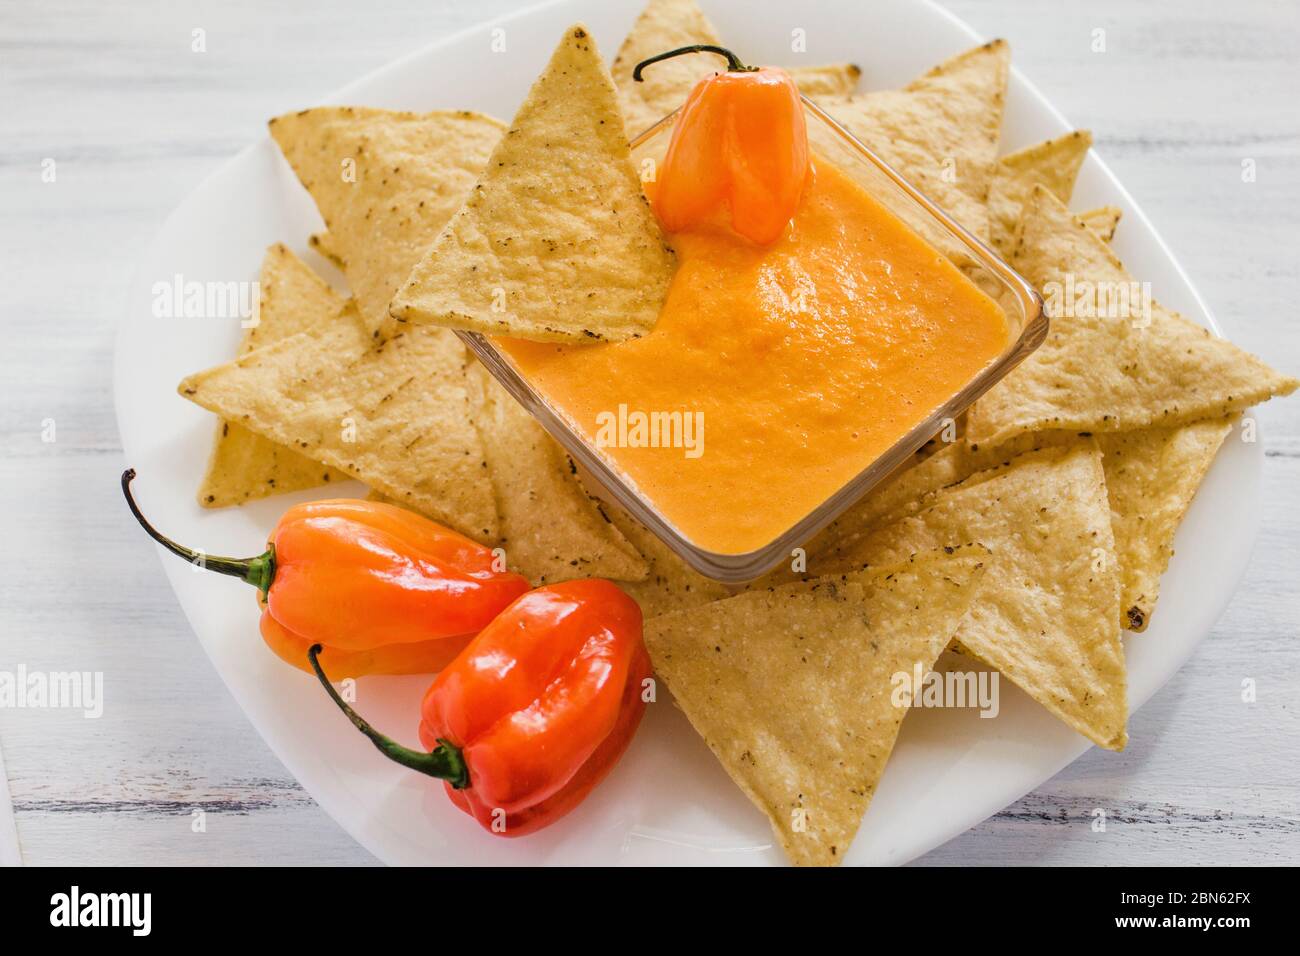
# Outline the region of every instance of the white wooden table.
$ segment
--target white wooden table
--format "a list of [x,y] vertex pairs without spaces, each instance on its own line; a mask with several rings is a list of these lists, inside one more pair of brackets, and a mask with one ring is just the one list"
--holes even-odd
[[[103,671],[109,705],[98,721],[68,711],[0,709],[0,736],[25,863],[34,864],[374,863],[308,797],[261,742],[212,672],[159,570],[158,559],[121,504],[116,478],[124,465],[111,406],[112,340],[136,252],[199,180],[263,131],[266,117],[312,103],[333,88],[444,33],[507,11],[517,0],[320,0],[283,7],[246,0],[215,5],[183,0],[0,0],[0,248],[2,252],[0,371],[0,669]],[[948,0],[951,8],[988,35],[1010,38],[1017,63],[1076,124],[1094,129],[1098,147],[1168,239],[1232,338],[1284,370],[1300,372],[1296,238],[1300,223],[1300,15],[1294,5],[1257,0],[1187,2]],[[1266,518],[1249,572],[1228,612],[1194,660],[1132,720],[1130,748],[1121,755],[1092,752],[1030,796],[921,860],[926,863],[1250,864],[1300,861],[1300,400],[1267,405],[1258,415],[1267,456],[1263,489]],[[1258,683],[1258,702],[1242,703],[1239,686],[1247,676]],[[1091,832],[1092,811],[1100,806],[1110,816],[1106,833]],[[1094,28],[1107,30],[1107,54],[1089,51]],[[190,53],[193,29],[206,29],[207,54]],[[1241,182],[1241,160],[1256,160],[1257,182]],[[57,161],[57,182],[41,182],[46,157]],[[191,832],[193,809],[206,810],[206,832]]]

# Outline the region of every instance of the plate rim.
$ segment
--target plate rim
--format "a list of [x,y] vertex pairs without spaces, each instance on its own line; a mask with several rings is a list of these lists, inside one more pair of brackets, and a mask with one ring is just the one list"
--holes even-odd
[[[343,789],[318,786],[318,772],[330,773],[331,763],[314,753],[302,753],[268,727],[258,696],[246,693],[217,649],[206,640],[182,597],[178,578],[187,570],[156,548],[174,597],[210,663],[259,736],[303,788],[348,835],[381,862],[402,865],[413,861],[396,859],[366,820],[354,825],[356,801]],[[116,326],[112,369],[114,413],[126,461],[133,460],[124,423],[126,360],[124,346],[134,321],[131,306],[142,283],[147,285],[146,264],[153,259],[165,235],[189,213],[189,207],[226,177],[237,173],[250,154],[266,147],[270,134],[263,134],[200,179],[164,218],[137,259],[123,297],[122,314]],[[321,105],[335,104],[363,89],[485,29],[570,4],[573,0],[542,0],[441,36],[364,74],[320,98]],[[1126,214],[1141,222],[1148,237],[1179,279],[1198,311],[1191,319],[1223,338],[1222,326],[1167,241],[1097,150],[1093,148],[1087,161],[1095,164],[1107,188],[1114,191]],[[1131,702],[1129,719],[1183,668],[1229,606],[1250,566],[1249,556],[1256,543],[1263,512],[1258,493],[1246,494],[1250,516],[1241,534],[1248,539],[1245,556],[1219,600],[1209,625],[1195,639],[1183,657],[1136,703]],[[1046,784],[1095,745],[1080,736],[1052,772],[974,822],[965,821],[929,828],[927,838],[910,841],[890,862],[903,864],[933,850]],[[1074,128],[1062,113],[1018,67],[1011,66],[1012,81],[1020,84],[1038,108],[1049,115],[1062,133]],[[968,23],[934,0],[905,0],[943,17],[974,43],[984,38]],[[1251,488],[1242,491],[1257,491],[1262,481],[1262,443],[1257,442],[1251,452]],[[441,859],[421,862],[437,865],[477,865],[473,862]]]

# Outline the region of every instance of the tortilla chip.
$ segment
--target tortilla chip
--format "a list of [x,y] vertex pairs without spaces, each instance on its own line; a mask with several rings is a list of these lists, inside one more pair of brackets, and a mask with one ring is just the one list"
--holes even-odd
[[1203,479],[1232,426],[1233,418],[1222,418],[1175,428],[1158,428],[1100,435],[1098,440],[1105,456],[1104,463],[1117,553],[1120,557],[1122,625],[1137,633],[1147,628],[1159,596],[1160,580],[1173,554],[1172,542],[1177,529]]
[[1080,447],[1035,452],[936,493],[925,509],[878,530],[835,556],[831,565],[846,568],[889,563],[916,551],[979,541],[992,552],[987,585],[959,629],[956,640],[967,652],[997,669],[1072,728],[1107,749],[1121,750],[1126,742],[1125,666],[1119,626],[1120,583],[1101,455],[1093,441]]
[[[867,93],[821,104],[836,119],[979,238],[989,237],[988,201],[995,167],[1009,71],[1010,49],[1004,40],[996,40],[945,61],[902,89]],[[816,148],[836,150],[836,136],[820,122],[809,124],[810,140]]]
[[[336,481],[346,480],[347,476],[291,449],[275,443],[233,422],[219,421],[205,476],[198,491],[198,501],[203,507],[221,508],[276,494],[305,489]],[[246,329],[236,355],[245,355],[258,348],[299,333],[320,334],[347,320],[339,316],[347,302],[281,243],[269,247],[264,258],[259,279],[260,300],[257,326]]]
[[646,619],[670,612],[695,607],[725,598],[730,593],[727,587],[694,571],[656,535],[616,504],[604,503],[603,509],[615,526],[638,551],[649,567],[645,578],[639,581],[621,583],[621,587],[639,603]]
[[313,250],[346,273],[346,260],[342,251],[338,249],[329,231],[314,234],[309,237],[309,244]]
[[283,243],[276,243],[267,248],[259,277],[261,297],[257,324],[246,330],[237,353],[243,355],[301,332],[315,334],[333,329],[347,321],[340,317],[348,303],[347,298],[337,292]]
[[854,64],[838,63],[817,66],[799,67],[789,67],[788,71],[796,83],[801,93],[811,98],[836,98],[849,96],[854,93],[861,75],[861,69]]
[[[1231,427],[1236,416],[1168,428],[1155,427],[1127,432],[1098,433],[1095,440],[1103,454],[1103,464],[1121,582],[1120,626],[1135,632],[1146,630],[1158,599],[1160,579],[1173,553],[1172,543],[1179,524]],[[966,466],[975,472],[1024,450],[1074,446],[1092,439],[1075,433],[1055,431],[1023,435],[988,453],[980,448],[965,454]]]
[[930,671],[976,596],[987,552],[974,546],[949,554],[937,552],[906,558],[894,565],[748,594],[648,620],[644,637],[657,673],[738,786],[768,816],[777,839],[795,865],[835,865],[843,860],[881,777],[910,702],[894,704],[894,674]]
[[1091,132],[1084,130],[1078,130],[1004,156],[998,160],[989,195],[990,238],[995,249],[1004,256],[1010,255],[1024,205],[1036,184],[1041,184],[1062,202],[1069,204],[1080,168],[1092,143]]
[[586,28],[578,24],[567,32],[491,158],[486,173],[393,300],[390,313],[401,322],[419,322],[532,339],[583,343],[638,337],[654,327],[676,261],[651,212],[631,159],[613,85]]
[[[1094,438],[1101,451],[1121,583],[1121,627],[1138,632],[1146,629],[1158,598],[1159,581],[1173,552],[1172,543],[1176,530],[1231,427],[1234,416],[1176,427],[1101,433]],[[813,556],[845,548],[887,522],[920,510],[933,492],[979,474],[988,477],[1020,455],[1041,449],[1077,447],[1093,441],[1092,435],[1059,431],[1024,434],[992,449],[955,444],[936,454],[934,464],[915,467],[894,477],[826,530],[830,533],[808,545]]]
[[[646,70],[641,83],[632,79],[633,70],[638,63],[660,53],[695,44],[722,45],[721,40],[712,24],[693,0],[650,0],[620,47],[611,68],[627,130],[631,137],[639,134],[682,105],[696,83],[701,79],[722,69],[726,64],[715,55],[706,54],[663,61]],[[861,74],[860,68],[852,64],[831,64],[787,68],[802,92],[811,97],[846,96],[854,91]]]
[[635,547],[630,544],[576,479],[576,469],[569,457],[533,417],[477,362],[466,369],[470,399],[501,518],[501,537],[508,563],[537,585],[584,577],[599,577],[635,581],[645,578],[648,567]]
[[[1260,360],[1154,302],[1148,323],[1130,317],[1112,318],[1087,315],[1092,309],[1074,308],[1075,316],[1054,316],[1046,342],[969,410],[967,437],[973,443],[994,446],[1023,433],[1049,429],[1093,432],[1131,430],[1152,426],[1169,426],[1228,415],[1277,395],[1290,394],[1300,383],[1271,369]],[[1012,263],[1052,301],[1051,291],[1067,289],[1086,281],[1104,290],[1139,289],[1109,247],[1042,186],[1037,186],[1026,208],[1021,237]]]
[[387,308],[397,289],[471,190],[505,127],[493,117],[466,111],[439,111],[423,114],[356,107],[323,107],[282,115],[270,121],[271,134],[316,204],[330,232],[331,252],[326,256],[341,263],[368,331],[378,339],[392,330]]
[[[1101,450],[1121,585],[1121,626],[1133,631],[1146,630],[1158,598],[1159,582],[1171,556],[1174,534],[1231,425],[1231,419],[1219,419],[1173,428],[1155,428],[1099,434],[1095,439]],[[827,570],[873,531],[927,507],[934,493],[979,474],[987,478],[1022,454],[1046,448],[1078,447],[1092,440],[1088,434],[1054,431],[1025,434],[992,449],[958,443],[946,445],[928,458],[896,473],[838,518],[805,546],[810,571]],[[798,578],[791,570],[783,568],[763,580],[764,585]]]
[[957,55],[936,66],[902,89],[907,92],[928,97],[949,96],[958,101],[946,117],[953,125],[943,133],[949,137],[958,161],[957,186],[974,198],[986,200],[991,186],[1004,111],[1009,76],[1011,52],[1006,40],[996,39]]
[[231,362],[187,377],[177,389],[183,396],[278,443],[297,449],[373,486],[397,502],[408,505],[480,541],[494,541],[499,531],[493,491],[484,466],[484,451],[471,417],[464,372],[468,356],[455,336],[443,330],[415,330],[374,347],[354,308],[349,307],[338,327],[322,335],[298,334]]
[[1118,225],[1122,217],[1122,211],[1119,207],[1107,205],[1079,213],[1079,219],[1104,241],[1109,243],[1113,238]]
[[721,60],[711,55],[683,56],[661,62],[646,70],[642,83],[632,80],[632,71],[638,63],[652,56],[681,47],[698,44],[720,45],[721,41],[711,23],[693,0],[650,0],[624,41],[611,65],[611,73],[619,94],[621,108],[629,134],[637,135],[680,106],[696,83],[705,76],[718,71]]

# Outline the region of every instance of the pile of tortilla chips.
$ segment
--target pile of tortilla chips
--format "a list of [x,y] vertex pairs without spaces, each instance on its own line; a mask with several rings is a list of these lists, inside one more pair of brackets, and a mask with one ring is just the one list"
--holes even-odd
[[628,514],[589,495],[568,455],[462,346],[452,328],[562,342],[626,339],[651,332],[674,269],[674,253],[647,206],[626,142],[683,101],[695,81],[718,66],[707,57],[670,60],[636,84],[631,69],[641,58],[686,44],[722,42],[693,0],[651,0],[608,70],[583,26],[570,27],[510,125],[473,112],[404,113],[358,107],[313,108],[271,121],[272,136],[317,205],[327,228],[310,242],[342,269],[353,296],[345,300],[281,244],[268,249],[262,271],[260,319],[231,362],[185,378],[179,391],[221,418],[199,503],[215,508],[352,477],[368,483],[373,495],[412,508],[483,542],[504,547],[510,564],[538,584],[591,575],[616,579],[642,604],[655,669],[734,780],[769,818],[781,847],[799,865],[842,862],[884,769],[910,701],[891,694],[894,674],[929,670],[947,648],[997,669],[1069,726],[1106,749],[1125,746],[1127,709],[1123,633],[1148,627],[1180,519],[1243,410],[1299,384],[1153,301],[1139,317],[1094,308],[1097,290],[1136,285],[1109,247],[1121,214],[1112,206],[1072,214],[1068,202],[1092,138],[1083,130],[998,157],[1010,48],[1000,40],[951,58],[900,89],[857,93],[858,68],[838,63],[792,69],[803,90],[1044,290],[1074,290],[1074,298],[1048,295],[1054,318],[1046,344],[970,409],[955,440],[937,444],[810,541],[796,570],[781,569],[738,594],[698,574]]

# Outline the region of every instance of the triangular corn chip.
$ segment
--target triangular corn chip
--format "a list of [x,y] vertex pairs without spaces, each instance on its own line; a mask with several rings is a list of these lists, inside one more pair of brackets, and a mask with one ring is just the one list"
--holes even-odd
[[[1132,631],[1146,630],[1158,598],[1160,578],[1169,563],[1175,531],[1231,427],[1230,417],[1177,427],[1101,433],[1095,439],[1101,451],[1121,583],[1120,625]],[[809,571],[829,568],[873,531],[928,506],[935,491],[958,483],[978,473],[991,476],[998,465],[1007,465],[1015,456],[1043,448],[1081,446],[1093,439],[1077,433],[1054,431],[1027,434],[993,449],[972,449],[963,443],[948,445],[920,463],[892,477],[829,526],[807,545]]]
[[931,97],[951,97],[957,101],[952,111],[945,117],[952,125],[944,134],[950,136],[958,162],[957,186],[973,197],[986,200],[992,179],[1001,132],[1010,68],[1011,50],[1005,39],[996,39],[957,55],[934,67],[903,88],[904,92]]
[[1072,132],[1001,157],[998,161],[988,199],[991,241],[995,249],[1005,256],[1010,255],[1024,204],[1030,196],[1035,185],[1041,184],[1062,202],[1069,204],[1080,168],[1092,143],[1092,134],[1084,129]]
[[237,353],[243,355],[301,332],[316,334],[331,330],[350,321],[340,317],[348,303],[347,298],[337,292],[283,243],[270,245],[265,253],[259,276],[260,304],[258,322],[246,330]]
[[[606,522],[604,506],[572,491],[576,479],[554,469],[553,450],[563,455],[562,449],[551,449],[527,428],[518,435],[503,435],[491,409],[475,416],[482,436],[489,444],[488,459],[520,448],[532,461],[509,461],[494,471],[489,465],[498,493],[498,509],[501,515],[502,544],[508,566],[538,586],[583,577],[615,578],[629,595],[642,584],[646,574],[647,564],[638,554],[639,549],[615,529],[601,530],[596,519]],[[400,502],[372,489],[367,498],[401,506]],[[471,369],[471,394],[476,389]],[[505,547],[513,540],[515,547]]]
[[802,67],[798,66],[788,68],[788,70],[802,94],[816,99],[848,97],[854,93],[861,75],[861,69],[853,64],[841,63]]
[[467,371],[470,400],[501,517],[501,536],[508,563],[538,585],[585,577],[602,577],[620,580],[641,580],[647,573],[646,563],[581,485],[569,456],[527,411],[503,389],[484,367],[474,362]]
[[791,860],[798,865],[835,865],[844,859],[891,753],[911,697],[896,698],[894,675],[930,671],[976,597],[987,552],[973,547],[906,557],[894,565],[756,592],[648,620],[644,637],[656,671],[734,781],[768,817],[777,838]]
[[1109,243],[1113,238],[1117,227],[1122,217],[1122,211],[1119,207],[1108,205],[1079,213],[1079,219],[1104,241]]
[[611,65],[611,72],[619,94],[621,107],[629,135],[637,135],[666,115],[681,106],[696,83],[705,76],[718,71],[726,63],[713,55],[683,56],[661,62],[646,70],[640,83],[632,79],[633,70],[638,63],[652,56],[682,47],[697,44],[720,45],[721,41],[715,29],[694,0],[650,0],[624,41]]
[[912,552],[976,541],[991,550],[988,584],[958,631],[957,640],[969,653],[996,668],[1071,727],[1103,747],[1120,750],[1126,742],[1125,666],[1119,626],[1120,583],[1101,455],[1094,442],[1081,447],[1034,452],[935,494],[925,509],[872,533],[837,556],[831,563],[845,568],[896,561]]
[[[821,104],[836,119],[979,238],[989,236],[987,203],[994,173],[1009,70],[1010,51],[1005,41],[996,40],[945,61],[902,89],[867,93]],[[832,132],[816,121],[808,125],[814,147],[837,142]]]
[[235,361],[187,377],[177,389],[185,397],[280,444],[295,448],[373,486],[396,502],[410,506],[480,541],[495,541],[498,525],[494,495],[484,465],[484,452],[471,417],[465,381],[466,351],[456,338],[445,330],[417,329],[374,347],[355,310],[350,308],[337,328],[323,335],[299,334],[248,354]]
[[[1094,438],[1103,455],[1103,465],[1121,583],[1120,626],[1139,633],[1147,628],[1158,599],[1160,579],[1173,555],[1173,541],[1177,528],[1230,429],[1235,415],[1176,427],[1154,427],[1125,432],[1101,432]],[[1090,436],[1069,432],[1051,431],[1024,434],[992,450],[968,448],[961,457],[967,470],[972,473],[991,468],[1021,452],[1052,447],[1076,447],[1094,440]]]
[[309,238],[309,244],[318,254],[346,272],[346,259],[344,253],[338,249],[331,235],[327,230],[313,235]]
[[[646,70],[640,83],[632,79],[632,73],[638,63],[660,53],[695,44],[722,45],[715,29],[694,0],[650,0],[625,39],[611,65],[611,73],[618,91],[622,111],[629,136],[637,135],[682,105],[696,83],[704,77],[721,70],[726,63],[714,55],[706,54],[663,61]],[[861,74],[860,68],[852,64],[802,66],[786,67],[803,93],[811,97],[841,97],[853,93]]]
[[368,332],[377,337],[391,330],[387,307],[394,293],[469,193],[505,128],[497,119],[467,111],[441,111],[424,114],[357,107],[322,107],[280,116],[270,121],[271,134],[316,204],[330,232],[329,254],[344,270]]
[[1232,417],[1194,423],[1186,426],[1100,434],[1097,439],[1102,449],[1122,586],[1121,609],[1123,625],[1133,631],[1146,630],[1158,599],[1160,580],[1172,556],[1174,535],[1196,492],[1232,426]]
[[[198,500],[203,507],[221,508],[272,495],[304,489],[346,479],[345,475],[291,449],[271,441],[237,424],[220,420],[206,473],[198,492]],[[350,319],[340,317],[346,302],[282,243],[269,247],[264,258],[259,279],[260,304],[257,324],[246,330],[236,355],[243,355],[298,333],[321,334]]]
[[573,342],[628,339],[646,333],[654,326],[674,268],[674,259],[645,198],[631,158],[613,84],[585,27],[578,25],[568,29],[543,74],[537,79],[505,137],[490,157],[486,173],[395,297],[390,310],[398,321],[428,323],[524,338]]
[[[1142,302],[1141,288],[1108,247],[1045,188],[1037,186],[1025,209],[1025,217],[1013,264],[1043,292],[1053,312],[1051,330],[1043,345],[972,407],[968,415],[967,437],[972,443],[995,446],[1022,433],[1050,429],[1093,432],[1131,430],[1151,426],[1169,426],[1223,416],[1296,389],[1300,381],[1272,370],[1259,359],[1152,301],[1149,316],[1133,306]],[[1129,313],[1113,317],[1096,314],[1111,311]],[[1130,309],[1112,309],[1127,299]]]

